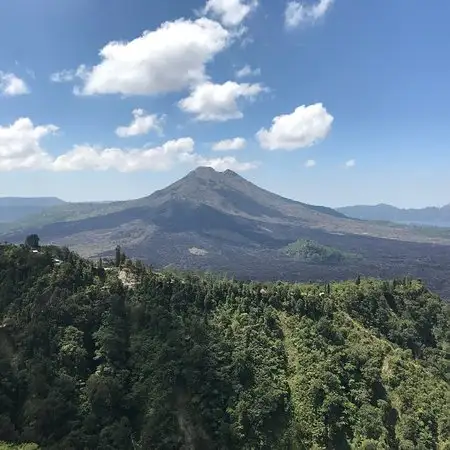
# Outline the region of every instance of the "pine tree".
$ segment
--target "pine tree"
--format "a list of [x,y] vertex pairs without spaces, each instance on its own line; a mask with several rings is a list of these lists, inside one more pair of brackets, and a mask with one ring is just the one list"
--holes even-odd
[[35,249],[39,248],[39,244],[40,240],[39,236],[36,234],[31,234],[26,237],[25,244],[28,247]]
[[120,245],[117,245],[115,251],[115,266],[118,267],[120,266],[121,260],[121,249]]

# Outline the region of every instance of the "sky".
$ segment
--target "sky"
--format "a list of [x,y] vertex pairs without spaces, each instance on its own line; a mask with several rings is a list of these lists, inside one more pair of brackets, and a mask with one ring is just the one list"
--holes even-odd
[[57,196],[67,201],[120,200],[145,196],[173,182],[198,166],[210,166],[221,171],[230,168],[262,187],[295,200],[334,207],[355,204],[389,203],[403,208],[450,204],[450,27],[450,2],[425,2],[417,0],[303,0],[107,0],[16,0],[0,4],[0,196]]

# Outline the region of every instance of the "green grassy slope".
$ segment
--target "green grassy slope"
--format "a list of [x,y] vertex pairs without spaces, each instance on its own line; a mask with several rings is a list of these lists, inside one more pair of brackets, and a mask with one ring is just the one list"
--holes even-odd
[[322,245],[315,241],[311,240],[300,239],[290,244],[289,244],[282,249],[282,253],[283,253],[297,260],[312,263],[317,263],[334,264],[357,260],[361,257],[355,253],[344,252],[330,246]]

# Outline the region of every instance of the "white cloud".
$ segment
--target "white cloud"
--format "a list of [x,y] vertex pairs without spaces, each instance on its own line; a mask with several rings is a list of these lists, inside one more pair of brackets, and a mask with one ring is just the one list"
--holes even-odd
[[64,83],[73,81],[77,78],[82,79],[86,79],[87,75],[87,69],[85,65],[81,65],[75,70],[64,70],[51,74],[50,79],[52,82],[59,83]]
[[206,166],[214,168],[215,170],[222,171],[229,169],[235,171],[246,171],[254,169],[259,167],[260,163],[256,161],[250,162],[243,162],[239,161],[234,157],[226,156],[228,157],[216,158],[207,158],[201,157],[196,160],[196,164],[200,166]]
[[98,148],[87,145],[78,145],[68,152],[58,157],[53,161],[52,166],[53,170],[60,171],[89,170],[116,170],[122,172],[130,172],[144,170],[148,170],[161,171],[171,169],[176,163],[185,162],[189,162],[195,159],[194,146],[194,139],[187,137],[175,140],[171,140],[158,147],[150,148],[124,150],[120,148]]
[[258,7],[258,0],[208,0],[203,10],[203,14],[210,14],[221,21],[224,26],[237,26],[253,11]]
[[311,159],[310,159],[305,162],[305,167],[307,168],[311,168],[315,166],[316,166],[316,161]]
[[310,146],[325,138],[331,130],[332,123],[334,119],[323,106],[321,102],[307,106],[303,105],[298,107],[290,114],[276,116],[272,121],[272,125],[270,129],[262,128],[255,134],[262,148],[270,150],[293,150]]
[[[146,31],[139,37],[127,42],[112,41],[100,50],[101,63],[91,68],[80,66],[75,75],[83,80],[83,86],[74,91],[83,95],[108,94],[139,95],[147,95],[178,91],[206,80],[205,69],[206,64],[212,60],[216,54],[225,49],[232,40],[233,35],[217,22],[203,17],[194,21],[182,19],[171,22],[165,22],[157,29],[153,31]],[[65,79],[71,77],[61,76]]]
[[325,15],[333,3],[334,0],[319,0],[313,4],[306,4],[300,1],[289,1],[285,10],[285,26],[288,28],[294,28],[302,24],[309,23],[313,23]]
[[62,71],[54,73],[50,75],[50,80],[53,82],[58,83],[69,82],[74,80],[76,75],[76,72],[72,70],[62,70]]
[[29,118],[18,118],[12,125],[4,127],[0,125],[0,171],[8,171],[18,169],[39,169],[47,167],[51,160],[48,154],[41,146],[41,140],[46,136],[56,132],[59,129],[54,125],[35,126]]
[[254,38],[251,36],[247,34],[243,36],[240,42],[240,44],[241,48],[245,48],[251,44],[254,43]]
[[197,120],[204,121],[226,121],[232,119],[238,119],[243,117],[243,113],[240,110],[237,101],[241,98],[252,99],[265,90],[259,83],[253,84],[244,83],[240,84],[232,81],[228,81],[223,84],[215,84],[210,82],[206,82],[195,87],[189,97],[182,99],[179,103],[180,109],[188,113],[195,114]]
[[236,72],[236,76],[237,78],[241,78],[251,76],[256,76],[260,75],[261,72],[259,68],[253,69],[248,65],[246,65],[237,71]]
[[355,166],[356,164],[356,163],[355,159],[351,159],[347,161],[346,160],[345,167],[347,168],[351,168]]
[[240,150],[246,147],[246,140],[241,137],[237,137],[235,138],[222,140],[217,142],[213,144],[212,149],[214,151],[227,151]]
[[120,137],[128,137],[146,134],[151,130],[155,130],[158,134],[162,135],[162,125],[165,117],[161,117],[155,114],[149,115],[142,109],[135,109],[131,112],[134,118],[132,122],[127,126],[119,126],[116,130],[116,134]]
[[77,145],[67,152],[54,158],[42,147],[41,142],[43,138],[56,132],[59,128],[54,125],[35,126],[29,118],[21,118],[9,126],[0,126],[0,172],[25,169],[55,171],[103,170],[115,170],[121,172],[146,171],[161,171],[168,170],[177,165],[181,164],[194,166],[199,165],[207,165],[222,170],[227,168],[243,171],[258,167],[258,162],[241,162],[232,157],[216,158],[207,158],[194,151],[195,144],[193,138],[187,137],[168,141],[158,147],[150,147],[126,149],[118,148],[102,148],[89,145]]
[[30,91],[27,85],[23,80],[12,73],[7,73],[0,71],[0,94],[7,96],[15,96],[19,95],[28,94]]
[[56,171],[97,170],[116,170],[120,172],[151,171],[166,171],[179,164],[187,164],[193,166],[209,166],[219,170],[230,169],[244,171],[258,167],[258,163],[252,162],[241,162],[232,157],[214,158],[208,158],[194,152],[194,140],[189,137],[169,141],[160,146],[154,148],[125,150],[118,148],[97,148],[90,146],[77,146],[67,153],[54,160],[51,168]]

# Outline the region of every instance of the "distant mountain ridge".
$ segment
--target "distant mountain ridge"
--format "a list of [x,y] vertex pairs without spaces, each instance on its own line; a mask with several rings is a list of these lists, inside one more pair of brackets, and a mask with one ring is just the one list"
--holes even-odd
[[[199,167],[172,184],[145,197],[133,200],[104,203],[67,203],[47,209],[11,227],[9,234],[33,229],[42,233],[59,234],[77,233],[102,229],[112,229],[132,222],[159,227],[157,231],[163,231],[164,227],[182,229],[190,224],[190,231],[196,231],[195,227],[203,228],[210,222],[216,223],[219,217],[223,223],[250,221],[248,225],[267,235],[289,236],[288,228],[295,231],[298,227],[321,230],[337,234],[352,234],[414,241],[422,238],[402,228],[397,229],[373,223],[365,223],[349,218],[341,212],[322,206],[310,205],[282,197],[257,186],[231,170],[220,172],[208,167]],[[269,226],[281,228],[276,231]]]
[[336,208],[336,210],[349,217],[364,220],[387,221],[401,223],[407,223],[411,224],[450,227],[450,204],[440,207],[413,208],[407,209],[399,208],[386,204],[378,204],[376,205],[359,205]]
[[[169,186],[141,199],[103,203],[67,203],[52,207],[1,229],[0,240],[20,244],[28,234],[37,233],[43,242],[68,247],[86,257],[96,258],[113,256],[118,244],[129,257],[140,259],[159,268],[167,266],[193,270],[209,270],[247,279],[327,280],[348,279],[358,275],[389,277],[410,275],[432,281],[433,288],[450,297],[450,281],[445,269],[450,265],[450,235],[430,233],[404,226],[370,222],[348,218],[340,212],[326,207],[311,205],[288,199],[259,187],[232,171],[218,172],[211,168],[199,167]],[[311,258],[283,251],[286,246],[299,241],[312,241],[319,254],[325,250],[337,255],[357,255],[359,257],[321,258],[321,264],[311,264]]]
[[64,200],[54,197],[0,197],[0,222],[11,222],[19,220],[29,215],[39,213],[48,208],[65,204]]

